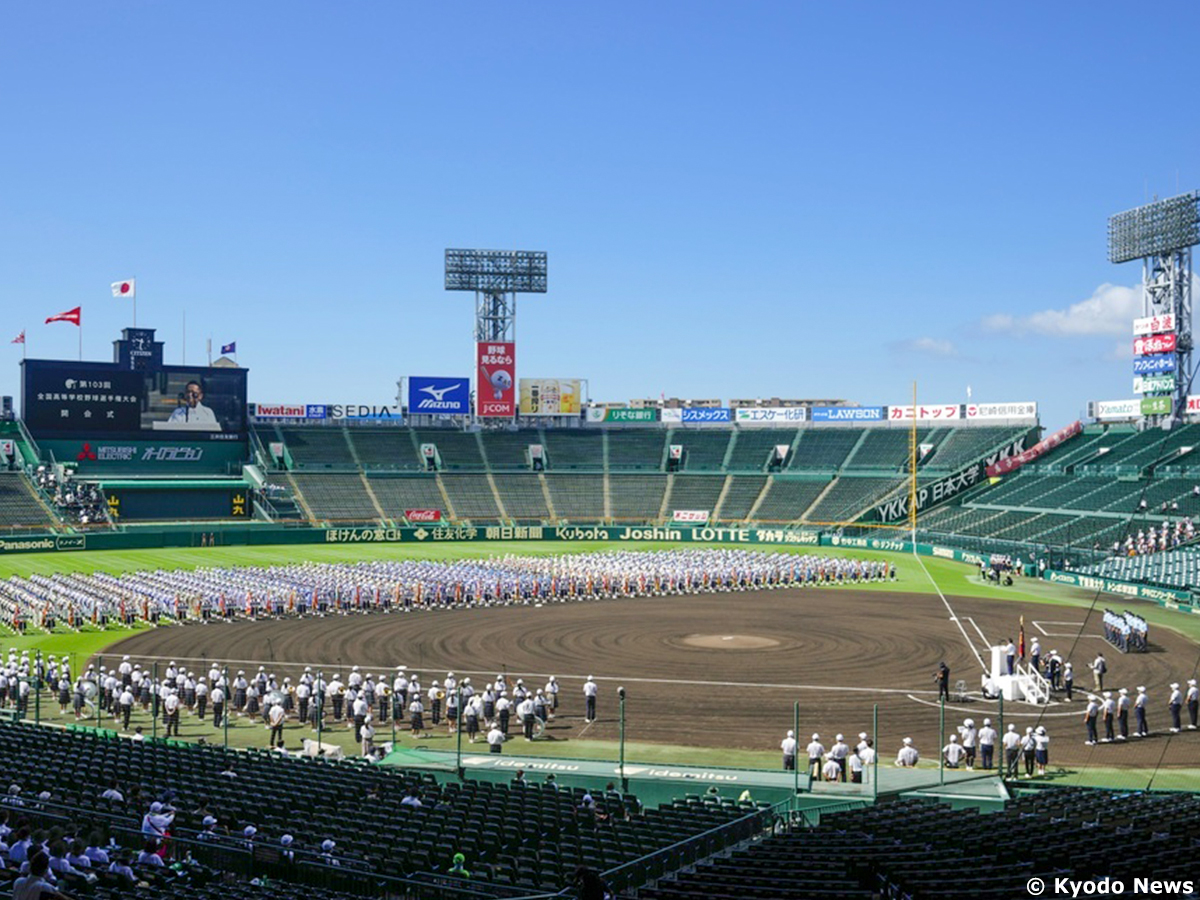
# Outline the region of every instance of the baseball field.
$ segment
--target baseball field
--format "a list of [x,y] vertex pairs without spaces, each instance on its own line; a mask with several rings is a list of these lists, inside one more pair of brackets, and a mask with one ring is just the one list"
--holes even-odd
[[[0,644],[83,658],[99,655],[111,663],[124,653],[150,667],[175,661],[200,673],[214,664],[296,678],[305,667],[344,678],[355,664],[364,673],[390,677],[399,664],[419,673],[425,688],[450,671],[479,685],[500,675],[538,687],[554,674],[562,686],[561,708],[539,741],[519,744],[521,754],[615,759],[620,728],[616,688],[624,686],[627,760],[777,768],[778,746],[798,707],[801,745],[816,731],[828,747],[839,732],[855,740],[878,716],[877,747],[887,765],[907,735],[931,762],[948,734],[966,717],[1025,727],[1044,725],[1051,736],[1051,776],[1059,782],[1182,788],[1194,782],[1200,731],[1167,734],[1169,684],[1194,677],[1200,642],[1200,618],[1139,602],[1136,610],[1151,623],[1151,653],[1124,655],[1104,642],[1100,623],[1105,605],[1121,610],[1134,601],[1020,579],[1011,587],[982,583],[973,567],[943,560],[891,555],[899,574],[894,583],[459,609],[344,615],[10,637]],[[190,549],[11,557],[0,562],[0,578],[63,570],[116,572],[211,565],[265,565],[302,560],[325,562],[435,555],[429,547],[307,547]],[[1027,637],[1073,661],[1077,675],[1074,702],[1057,695],[1047,707],[982,700],[979,658],[990,659],[989,646],[1016,639],[1022,616]],[[1092,682],[1088,664],[1102,650],[1110,663],[1105,688],[1148,688],[1150,738],[1085,747],[1082,714]],[[181,736],[265,747],[262,723],[235,718],[229,732],[185,715]],[[456,740],[444,726],[416,740],[399,724],[396,739],[404,745],[454,750]],[[598,720],[584,721],[582,683],[591,674],[600,685]],[[943,659],[951,668],[952,700],[941,709],[932,675]],[[435,548],[444,558],[491,555],[494,544]],[[503,553],[563,553],[563,545],[504,544]],[[344,723],[324,730],[321,739],[352,749],[349,728]],[[292,723],[285,737],[293,749],[313,734],[308,725]],[[44,702],[38,716],[48,721],[75,721]],[[149,735],[154,727],[146,713],[133,716]],[[821,550],[839,555],[880,556],[862,551]],[[379,726],[379,738],[391,739],[391,721]],[[569,553],[610,547],[570,545]]]

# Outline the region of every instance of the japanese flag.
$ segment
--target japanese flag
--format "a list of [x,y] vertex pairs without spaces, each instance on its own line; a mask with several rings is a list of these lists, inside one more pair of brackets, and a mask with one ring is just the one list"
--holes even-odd
[[123,281],[115,282],[111,284],[111,288],[113,297],[127,298],[131,299],[135,298],[135,279],[130,279]]

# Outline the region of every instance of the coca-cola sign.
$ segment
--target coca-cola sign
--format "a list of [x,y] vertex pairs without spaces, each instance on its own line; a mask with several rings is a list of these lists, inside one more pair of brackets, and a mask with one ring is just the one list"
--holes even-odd
[[1172,333],[1136,338],[1133,343],[1133,348],[1135,356],[1144,356],[1154,354],[1175,352],[1177,344],[1177,335]]
[[441,511],[437,509],[405,509],[405,517],[410,523],[421,522],[436,522],[441,520]]

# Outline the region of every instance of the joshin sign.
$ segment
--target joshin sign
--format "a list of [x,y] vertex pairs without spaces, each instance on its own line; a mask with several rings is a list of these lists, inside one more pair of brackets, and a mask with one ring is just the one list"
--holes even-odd
[[476,409],[478,417],[514,417],[517,409],[515,370],[515,342],[478,342],[477,347],[477,386]]

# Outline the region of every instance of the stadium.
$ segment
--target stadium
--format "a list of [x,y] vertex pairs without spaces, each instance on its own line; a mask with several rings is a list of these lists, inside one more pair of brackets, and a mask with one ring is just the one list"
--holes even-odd
[[[1131,323],[1141,401],[1093,401],[1087,418],[1047,430],[1033,401],[930,403],[916,394],[901,406],[806,398],[591,401],[581,380],[517,377],[516,295],[548,290],[546,253],[449,249],[444,287],[475,295],[473,377],[410,376],[394,407],[254,397],[253,377],[231,354],[203,366],[169,365],[153,328],[125,328],[109,362],[23,359],[19,415],[10,397],[0,437],[0,605],[6,821],[43,833],[56,860],[98,849],[131,867],[95,875],[59,868],[73,894],[98,897],[551,897],[600,878],[619,897],[958,897],[967,871],[976,897],[1025,896],[1030,879],[1140,879],[1150,858],[1160,879],[1187,880],[1200,807],[1196,794],[1199,545],[1192,527],[1200,506],[1200,397],[1190,395],[1190,291],[1146,292],[1144,315]],[[1193,193],[1113,217],[1111,257],[1187,267],[1200,222]],[[1125,863],[1080,846],[1065,857],[1049,839],[1065,822],[1085,825],[1096,847],[1120,840]]]

